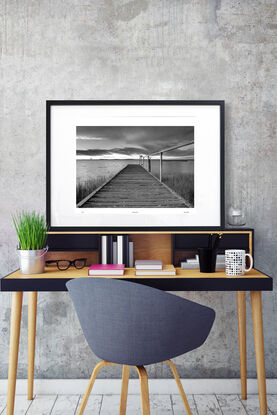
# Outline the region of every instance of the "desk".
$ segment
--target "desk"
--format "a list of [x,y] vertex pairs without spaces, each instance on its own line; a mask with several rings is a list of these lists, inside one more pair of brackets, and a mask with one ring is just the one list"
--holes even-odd
[[[124,277],[111,277],[139,283],[168,291],[236,291],[237,301],[239,344],[240,360],[241,390],[242,400],[247,398],[246,336],[246,292],[250,290],[257,372],[260,408],[260,415],[267,415],[266,386],[262,308],[262,291],[272,291],[272,278],[254,269],[242,277],[226,277],[224,270],[219,270],[212,274],[201,273],[197,270],[183,270],[178,267],[176,276],[165,277],[145,276],[135,276],[134,269],[126,269]],[[20,333],[23,292],[28,291],[28,399],[33,399],[34,360],[35,352],[36,317],[37,303],[37,291],[66,291],[66,282],[73,278],[89,277],[87,268],[80,270],[72,268],[66,271],[59,271],[55,268],[47,268],[45,274],[29,275],[23,275],[17,271],[1,279],[0,291],[12,291],[9,365],[8,380],[7,415],[13,415],[15,394],[19,343]]]

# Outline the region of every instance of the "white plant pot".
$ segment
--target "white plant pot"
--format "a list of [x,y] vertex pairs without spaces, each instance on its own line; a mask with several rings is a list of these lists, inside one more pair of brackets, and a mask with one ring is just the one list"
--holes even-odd
[[45,248],[40,250],[22,250],[18,249],[17,252],[18,252],[19,260],[20,270],[22,274],[39,274],[44,272],[45,262],[45,255],[48,250],[48,247]]

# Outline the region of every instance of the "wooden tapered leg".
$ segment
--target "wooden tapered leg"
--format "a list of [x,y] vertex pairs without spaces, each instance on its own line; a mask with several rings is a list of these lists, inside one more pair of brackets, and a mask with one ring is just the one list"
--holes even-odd
[[34,371],[35,350],[36,332],[36,326],[37,304],[37,292],[29,292],[28,295],[28,400],[32,400],[33,398]]
[[7,415],[13,415],[14,411],[14,407],[16,384],[17,369],[18,359],[18,355],[20,334],[21,318],[22,306],[23,292],[12,292],[11,318],[10,327],[10,341],[9,358],[8,381],[7,404]]
[[150,415],[149,393],[148,384],[148,378],[147,373],[144,367],[142,366],[135,366],[136,369],[139,375],[140,383],[141,395],[141,399],[142,415]]
[[102,368],[106,366],[115,365],[115,364],[110,362],[104,361],[100,361],[95,367],[93,371],[83,398],[81,405],[77,414],[78,415],[82,415],[84,411],[89,397],[94,383],[96,379],[97,375]]
[[187,413],[188,415],[192,415],[192,414],[187,398],[182,385],[178,372],[174,363],[170,360],[166,361],[163,363],[168,363],[170,366],[176,382],[182,399]]
[[261,291],[251,291],[251,303],[253,324],[254,340],[256,357],[256,361],[257,375],[259,395],[260,413],[262,415],[266,415],[267,413],[266,383],[265,367],[264,348],[263,322],[262,313],[262,296]]
[[120,400],[120,404],[119,415],[125,415],[126,413],[127,402],[128,390],[129,378],[130,366],[124,365],[123,364],[122,375],[121,394]]
[[239,291],[235,294],[237,294],[237,305],[238,327],[239,344],[240,362],[240,366],[241,388],[241,398],[245,400],[247,397],[247,372],[246,349],[246,293],[243,291]]

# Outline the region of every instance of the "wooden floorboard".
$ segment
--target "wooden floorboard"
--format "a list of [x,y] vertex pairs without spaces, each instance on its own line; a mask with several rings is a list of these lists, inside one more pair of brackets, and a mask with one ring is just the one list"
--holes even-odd
[[96,192],[93,192],[91,198],[85,201],[87,197],[84,199],[85,203],[80,202],[78,207],[85,208],[101,208],[116,207],[121,208],[158,207],[187,208],[188,205],[184,199],[163,183],[161,182],[141,166],[128,164],[126,167],[117,174]]
[[216,395],[219,405],[223,414],[224,415],[247,415],[247,414],[240,399],[238,395]]
[[[211,395],[189,395],[187,396],[191,409],[193,415],[259,415],[259,404],[258,395],[249,395],[247,401],[242,401],[239,395]],[[14,415],[76,415],[81,402],[82,397],[75,395],[36,395],[33,401],[28,401],[26,395],[16,395],[15,410]],[[183,403],[179,395],[158,395],[150,394],[150,403],[151,415],[180,415],[185,414]],[[117,413],[119,409],[120,395],[95,395],[91,394],[84,415],[113,415]],[[140,394],[134,395],[128,395],[126,415],[137,415],[141,414]],[[277,394],[275,395],[268,395],[268,415],[277,415]],[[5,395],[0,395],[0,415],[6,414],[6,399]]]

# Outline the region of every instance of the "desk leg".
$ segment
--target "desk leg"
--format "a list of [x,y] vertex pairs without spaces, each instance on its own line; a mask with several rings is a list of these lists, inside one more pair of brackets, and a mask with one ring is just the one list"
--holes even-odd
[[28,295],[28,400],[32,400],[33,398],[34,371],[35,350],[36,332],[36,325],[37,303],[37,292],[29,292]]
[[237,291],[237,304],[238,326],[239,344],[240,362],[240,366],[241,388],[241,398],[245,400],[247,397],[247,372],[246,349],[246,293],[243,291]]
[[266,381],[265,368],[264,345],[263,327],[262,308],[262,296],[261,291],[251,291],[251,301],[252,315],[253,325],[254,339],[256,358],[256,363],[258,386],[259,393],[260,415],[267,415]]
[[22,306],[23,292],[12,292],[11,318],[10,327],[10,341],[9,358],[8,381],[7,404],[7,415],[13,415],[14,411],[14,407],[16,384],[18,357],[19,344],[20,334],[21,318]]

